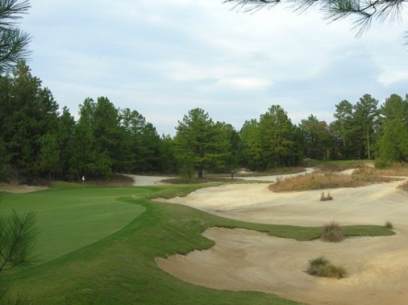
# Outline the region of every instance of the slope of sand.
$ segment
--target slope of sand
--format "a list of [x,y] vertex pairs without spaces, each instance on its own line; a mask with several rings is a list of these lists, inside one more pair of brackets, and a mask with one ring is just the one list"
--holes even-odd
[[133,179],[134,181],[133,185],[136,186],[147,186],[154,185],[162,183],[163,180],[170,179],[170,177],[158,176],[145,176],[139,175],[125,174],[121,174],[121,175],[129,177]]
[[[185,256],[175,255],[167,259],[157,258],[157,262],[161,268],[179,278],[195,284],[218,289],[263,291],[308,304],[408,304],[408,193],[397,189],[400,182],[373,185],[359,188],[336,189],[331,191],[334,201],[319,201],[321,191],[296,192],[292,193],[271,193],[265,184],[230,185],[198,190],[186,197],[170,199],[171,202],[188,205],[211,213],[231,218],[254,222],[315,226],[320,226],[333,220],[345,225],[352,224],[372,224],[383,225],[387,220],[393,222],[398,234],[392,237],[358,238],[350,239],[338,244],[325,243],[320,241],[304,242],[272,237],[265,234],[246,230],[214,228],[207,230],[203,235],[217,242],[213,248],[203,251],[194,251]],[[348,278],[338,280],[312,277],[305,273],[309,260],[323,255],[334,264],[343,266],[348,272]]]
[[41,190],[48,189],[48,187],[36,186],[23,185],[11,184],[0,184],[0,192],[19,193],[26,193],[33,192]]

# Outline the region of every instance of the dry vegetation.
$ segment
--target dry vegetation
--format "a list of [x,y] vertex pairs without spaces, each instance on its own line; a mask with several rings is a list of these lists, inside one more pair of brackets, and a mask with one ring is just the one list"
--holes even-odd
[[274,175],[280,175],[293,174],[305,172],[305,167],[281,167],[277,168],[273,168],[263,172],[256,172],[248,171],[244,169],[238,170],[235,174],[234,172],[234,177],[258,177]]
[[331,264],[328,260],[323,257],[320,257],[309,261],[309,266],[306,272],[311,275],[316,276],[323,277],[336,278],[338,279],[343,278],[347,275],[345,270],[344,268],[335,266]]
[[339,242],[343,240],[344,240],[345,236],[342,228],[339,224],[335,222],[331,222],[323,227],[323,230],[321,236],[321,240],[327,242]]
[[394,227],[393,224],[389,221],[387,221],[385,225],[385,227],[391,230],[395,228]]
[[114,174],[112,178],[108,180],[86,180],[85,183],[87,185],[101,186],[114,187],[121,187],[132,186],[134,182],[134,180],[130,177],[119,174]]
[[275,183],[269,186],[270,190],[277,192],[300,191],[324,189],[328,189],[350,187],[359,187],[377,183],[391,182],[396,180],[396,178],[384,176],[382,172],[373,168],[368,167],[364,167],[355,170],[351,175],[340,174],[328,172],[323,173],[319,172],[278,181]]
[[404,163],[396,163],[391,166],[387,168],[381,169],[377,169],[377,171],[380,175],[389,176],[393,176],[408,177],[408,164]]

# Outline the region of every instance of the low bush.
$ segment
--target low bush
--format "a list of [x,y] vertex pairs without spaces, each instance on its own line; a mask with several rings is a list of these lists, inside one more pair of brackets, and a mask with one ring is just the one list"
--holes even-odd
[[324,277],[335,278],[340,279],[346,277],[347,274],[344,268],[342,267],[335,266],[328,261],[328,260],[323,257],[320,257],[309,261],[309,266],[306,272],[311,275],[320,277]]
[[331,222],[323,227],[323,231],[321,235],[321,240],[325,241],[326,242],[338,242],[342,241],[345,237],[342,227],[337,223],[335,222]]
[[326,196],[324,192],[322,192],[320,197],[320,201],[326,201],[333,200],[333,198],[330,193],[329,191]]
[[394,228],[393,224],[389,221],[387,221],[385,225],[386,228],[390,229],[394,229]]

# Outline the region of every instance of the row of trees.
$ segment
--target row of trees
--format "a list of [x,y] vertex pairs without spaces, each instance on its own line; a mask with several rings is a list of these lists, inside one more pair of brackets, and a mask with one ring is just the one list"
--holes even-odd
[[304,158],[323,160],[348,159],[368,159],[379,158],[383,160],[408,161],[408,100],[393,94],[379,107],[379,101],[367,94],[354,104],[344,100],[337,104],[333,122],[329,124],[311,115],[297,124],[293,124],[284,109],[278,105],[273,105],[257,119],[252,119],[245,122],[239,132],[230,124],[223,122],[214,122],[206,111],[199,108],[193,109],[179,121],[175,137],[158,135],[156,128],[135,110],[118,108],[104,96],[95,100],[88,98],[80,105],[78,121],[65,106],[61,111],[50,90],[42,86],[41,80],[33,76],[24,61],[20,61],[11,74],[0,76],[0,175],[3,180],[26,178],[29,183],[33,178],[77,180],[84,175],[93,178],[108,179],[114,172],[143,173],[182,173],[191,177],[196,170],[200,178],[205,170],[216,172],[228,172],[239,167],[246,167],[252,170],[265,170],[276,167],[300,165]]
[[144,117],[135,110],[125,109],[118,109],[105,97],[99,97],[96,102],[88,98],[80,105],[79,116],[77,122],[66,106],[59,113],[59,107],[50,90],[43,87],[39,79],[31,75],[29,67],[21,60],[10,75],[0,77],[0,147],[1,151],[0,170],[3,178],[18,178],[24,177],[30,179],[41,177],[46,178],[52,177],[67,180],[75,180],[85,174],[95,178],[109,178],[113,172],[141,172],[168,171],[167,160],[160,158],[165,155],[162,151],[166,140],[161,138],[152,124],[147,122]]

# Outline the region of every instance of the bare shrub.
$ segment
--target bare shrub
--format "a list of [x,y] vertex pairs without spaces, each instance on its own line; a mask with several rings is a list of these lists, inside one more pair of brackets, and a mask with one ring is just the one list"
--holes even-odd
[[330,194],[330,192],[326,193],[328,194],[326,196],[324,192],[322,192],[320,197],[320,201],[326,201],[333,200],[333,198]]
[[306,272],[311,275],[321,277],[337,278],[338,279],[346,277],[347,274],[344,268],[335,266],[328,261],[328,260],[323,257],[320,257],[309,261],[309,266]]
[[342,227],[337,223],[336,222],[332,222],[328,224],[326,224],[323,228],[323,230],[321,236],[321,240],[325,241],[326,242],[338,242],[342,241],[345,237]]

